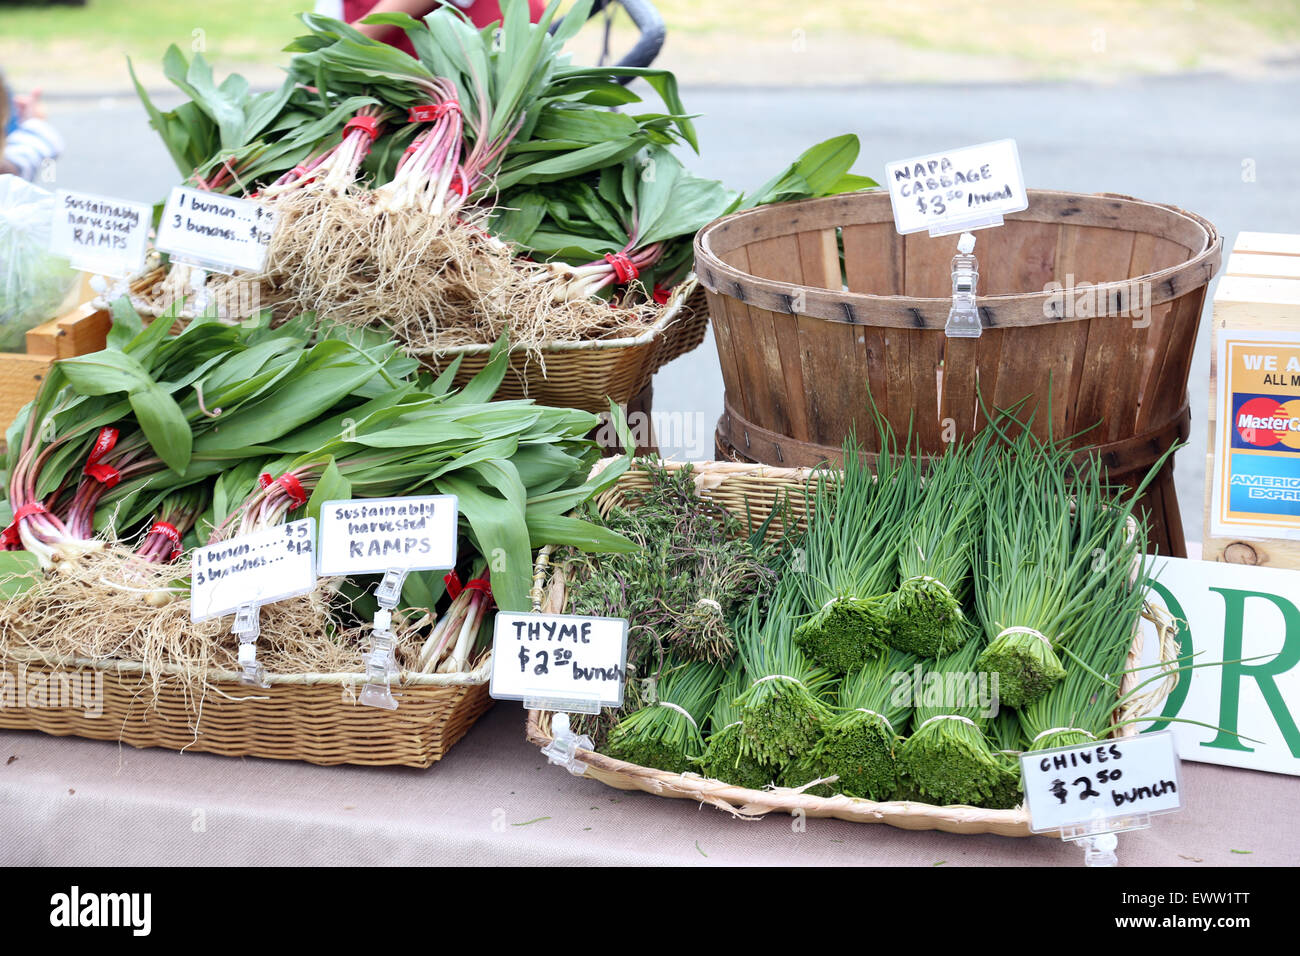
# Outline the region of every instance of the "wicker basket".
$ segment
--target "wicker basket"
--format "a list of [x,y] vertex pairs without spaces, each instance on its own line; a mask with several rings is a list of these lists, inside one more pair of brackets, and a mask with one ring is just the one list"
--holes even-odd
[[[579,409],[594,413],[607,411],[609,400],[622,405],[640,394],[649,384],[653,375],[664,365],[701,345],[709,322],[705,292],[692,277],[679,286],[653,325],[638,336],[617,339],[554,343],[542,349],[540,360],[521,349],[513,349],[505,378],[495,397],[499,399],[531,398],[544,405]],[[492,345],[474,345],[414,354],[432,370],[438,373],[459,355],[462,360],[453,383],[459,389],[486,365]]]
[[490,659],[468,674],[403,674],[392,689],[400,707],[393,711],[357,704],[357,693],[366,680],[363,674],[267,675],[268,689],[240,684],[238,673],[211,672],[211,687],[200,703],[176,681],[164,681],[155,700],[150,678],[136,662],[81,660],[59,667],[35,658],[23,660],[12,654],[2,664],[8,686],[30,686],[52,674],[102,676],[102,690],[96,693],[98,716],[87,716],[86,707],[0,706],[0,729],[35,730],[54,735],[116,741],[139,748],[158,747],[179,751],[193,750],[223,755],[299,760],[320,765],[396,765],[426,768],[443,757],[493,703],[488,694]]
[[[622,761],[584,749],[577,754],[586,767],[583,775],[622,790],[635,790],[676,799],[689,799],[725,810],[740,818],[751,819],[778,812],[867,823],[884,823],[903,829],[1025,837],[1031,834],[1025,808],[999,810],[960,806],[938,806],[908,801],[875,802],[847,796],[817,797],[787,787],[756,791],[689,773],[675,774]],[[755,529],[778,503],[789,502],[786,516],[801,526],[808,507],[808,479],[815,473],[808,469],[787,469],[728,462],[706,462],[694,464],[697,491]],[[556,614],[565,608],[565,585],[562,574],[550,573],[548,547],[538,557],[533,596],[535,608]],[[1154,683],[1148,692],[1132,698],[1115,716],[1116,721],[1158,712],[1178,678],[1171,672],[1165,680]],[[635,498],[638,491],[649,487],[647,474],[633,469],[596,500],[601,513]],[[1158,608],[1148,606],[1142,616],[1155,624],[1160,637],[1160,660],[1171,663],[1178,655],[1177,632],[1172,620]],[[550,712],[529,711],[525,733],[530,743],[543,748],[551,743]],[[1135,625],[1129,668],[1141,662],[1143,638],[1139,620]],[[1130,672],[1121,684],[1120,696],[1124,696],[1142,679]],[[1133,736],[1137,731],[1132,723],[1117,729],[1116,736]],[[781,529],[772,526],[768,534],[778,534]],[[667,464],[674,470],[684,465]]]

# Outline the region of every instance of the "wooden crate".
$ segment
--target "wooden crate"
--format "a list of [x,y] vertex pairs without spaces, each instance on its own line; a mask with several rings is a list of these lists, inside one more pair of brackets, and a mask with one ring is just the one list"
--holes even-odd
[[1211,509],[1219,422],[1217,395],[1219,338],[1222,330],[1300,330],[1300,234],[1241,232],[1237,238],[1213,300],[1212,339],[1210,357],[1208,444],[1204,509],[1203,560],[1300,569],[1300,541],[1259,538],[1217,538],[1211,536]]
[[73,300],[81,303],[53,319],[26,332],[26,353],[0,353],[0,431],[8,427],[22,407],[34,398],[52,363],[57,359],[72,357],[104,349],[111,320],[108,311],[95,308],[91,303],[95,293],[88,286],[88,278],[85,274]]

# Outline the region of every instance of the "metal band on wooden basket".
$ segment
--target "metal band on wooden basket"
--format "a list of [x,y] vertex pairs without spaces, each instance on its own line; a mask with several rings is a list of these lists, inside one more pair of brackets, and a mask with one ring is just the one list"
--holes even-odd
[[[801,788],[747,789],[690,773],[676,774],[632,764],[591,751],[579,750],[577,757],[587,768],[584,775],[621,790],[638,790],[663,797],[696,800],[748,820],[776,812],[867,823],[885,823],[902,829],[1029,836],[1029,817],[1023,808],[1000,810],[961,806],[938,806],[910,801],[877,802],[848,796],[818,797],[802,791],[822,781],[815,781]],[[786,500],[801,520],[808,507],[809,481],[818,473],[808,468],[780,468],[732,462],[691,463],[697,493],[742,517],[766,503]],[[1127,665],[1131,669],[1141,662],[1143,647],[1142,618],[1155,625],[1159,641],[1159,659],[1168,676],[1116,709],[1115,722],[1158,712],[1179,678],[1173,666],[1179,655],[1177,629],[1171,616],[1161,608],[1147,604],[1134,625],[1134,638]],[[558,614],[565,609],[566,588],[563,573],[551,565],[552,547],[543,547],[536,560],[531,595],[534,610]],[[646,474],[633,468],[596,502],[602,513],[649,485]],[[540,748],[551,743],[550,712],[529,711],[525,737]],[[1127,694],[1146,677],[1130,672],[1123,677],[1118,698]],[[1135,736],[1137,728],[1131,723],[1117,729],[1118,737]],[[676,463],[663,463],[671,471],[687,466]],[[607,467],[608,460],[596,466]]]

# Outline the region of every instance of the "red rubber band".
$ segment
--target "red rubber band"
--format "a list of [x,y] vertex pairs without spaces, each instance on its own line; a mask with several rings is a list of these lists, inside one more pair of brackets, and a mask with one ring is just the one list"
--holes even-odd
[[273,484],[274,480],[270,473],[261,473],[258,477],[259,487],[266,488]]
[[293,474],[285,473],[275,480],[289,495],[295,507],[300,507],[306,504],[308,500],[308,496],[299,480]]
[[19,524],[27,518],[35,514],[48,513],[48,508],[41,502],[37,501],[21,506],[15,510],[11,524],[0,535],[0,543],[7,547],[13,545],[21,545],[21,539],[18,529]]
[[465,590],[477,590],[484,594],[488,600],[492,600],[492,594],[490,584],[490,579],[486,577],[472,579],[465,586]]
[[662,285],[656,284],[652,293],[652,297],[655,302],[662,305],[667,303],[671,295],[671,289]]
[[354,129],[359,129],[366,133],[372,143],[379,136],[380,124],[378,119],[372,116],[358,115],[349,120],[342,129],[345,137]]
[[453,173],[450,183],[451,188],[455,189],[463,198],[467,198],[470,193],[470,188],[461,170],[457,168]]
[[613,267],[618,283],[625,284],[639,277],[639,270],[626,254],[621,253],[605,254],[604,260]]
[[115,447],[119,437],[119,433],[117,429],[110,427],[102,427],[98,435],[87,460],[87,465],[92,465],[98,462],[110,451]]
[[181,542],[181,535],[174,525],[163,521],[157,521],[149,529],[148,534],[158,533],[169,539],[173,543],[173,548],[170,557],[173,560],[182,553]]
[[440,103],[433,103],[414,106],[409,108],[408,113],[409,121],[413,123],[437,121],[451,111],[462,112],[458,101],[451,100]]
[[444,582],[448,595],[454,601],[464,589],[456,572],[454,569],[444,576]]
[[114,488],[121,481],[121,473],[113,466],[103,463],[87,464],[83,470],[83,474],[103,484],[108,489]]

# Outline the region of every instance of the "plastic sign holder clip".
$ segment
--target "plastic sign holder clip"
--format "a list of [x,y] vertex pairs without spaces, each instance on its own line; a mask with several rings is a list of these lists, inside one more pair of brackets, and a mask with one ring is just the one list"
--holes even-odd
[[374,615],[371,649],[366,658],[366,682],[359,696],[359,703],[388,710],[396,710],[399,704],[392,695],[391,688],[392,680],[400,674],[395,658],[396,635],[391,630],[392,612],[397,606],[408,571],[402,569],[388,569],[376,590],[376,599],[379,606]]
[[983,332],[976,302],[976,294],[979,276],[977,259],[973,254],[976,238],[969,232],[963,232],[958,242],[958,254],[952,259],[952,288],[953,302],[945,327],[945,333],[947,337],[979,338]]
[[577,749],[594,750],[593,740],[587,735],[577,735],[572,732],[568,713],[558,712],[552,715],[552,742],[540,750],[547,758],[549,764],[562,766],[572,775],[583,776],[588,766],[577,758]]
[[1113,867],[1118,865],[1116,850],[1118,842],[1117,833],[1151,827],[1150,814],[1142,813],[1107,817],[1099,810],[1094,812],[1092,820],[1085,824],[1078,824],[1062,828],[1061,837],[1064,842],[1075,842],[1085,850],[1085,867]]
[[89,284],[106,305],[110,305],[116,300],[129,293],[130,289],[130,282],[129,277],[114,277],[96,273],[89,279]]
[[239,639],[238,660],[242,669],[240,683],[269,688],[269,683],[266,679],[264,666],[257,660],[256,643],[260,633],[260,604],[246,604],[236,610],[232,631]]

